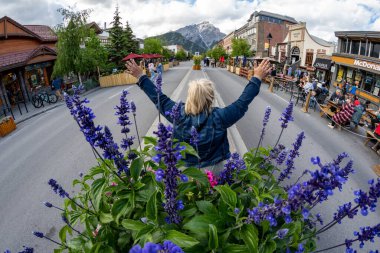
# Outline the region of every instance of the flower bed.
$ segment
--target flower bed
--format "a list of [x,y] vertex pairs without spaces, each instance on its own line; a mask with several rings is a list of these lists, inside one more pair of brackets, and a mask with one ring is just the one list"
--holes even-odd
[[[280,117],[281,132],[272,149],[261,147],[271,112],[270,106],[266,109],[259,144],[242,157],[236,153],[232,154],[219,175],[193,167],[186,167],[181,158],[190,155],[197,157],[198,132],[192,127],[190,144],[177,142],[173,136],[182,104],[176,103],[168,114],[175,127],[159,123],[156,137],[143,137],[145,147],[141,147],[140,136],[129,136],[133,121],[138,134],[136,106],[127,100],[128,91],[123,91],[116,113],[123,137],[119,147],[107,126],[102,127],[95,124],[93,111],[86,104],[90,101],[80,98],[76,91],[73,97],[65,96],[66,103],[72,115],[91,146],[98,162],[97,166],[93,167],[72,182],[82,190],[72,196],[53,178],[48,183],[54,192],[65,199],[62,208],[45,201],[45,207],[56,209],[61,213],[63,225],[59,232],[59,242],[40,232],[33,232],[35,236],[47,239],[57,244],[56,252],[162,252],[312,252],[316,250],[317,236],[344,220],[357,218],[359,211],[364,216],[376,211],[377,200],[380,196],[380,180],[369,180],[369,191],[359,190],[355,192],[355,205],[350,202],[339,207],[330,222],[323,223],[321,216],[310,212],[315,206],[327,200],[334,192],[341,189],[353,172],[353,161],[344,162],[348,155],[343,153],[331,162],[323,163],[319,157],[311,158],[312,168],[305,171],[295,184],[290,185],[287,181],[295,170],[294,162],[299,155],[305,133],[300,132],[291,147],[287,148],[279,141],[292,120],[293,105],[291,101]],[[357,240],[362,245],[380,235],[380,223],[361,228],[352,238],[335,238],[344,241],[326,249],[345,246],[348,252],[353,252],[352,247]],[[139,146],[133,150],[132,145],[137,139]]]

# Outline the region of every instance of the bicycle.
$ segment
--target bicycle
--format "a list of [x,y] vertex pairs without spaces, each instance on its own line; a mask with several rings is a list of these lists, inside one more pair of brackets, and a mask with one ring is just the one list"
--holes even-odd
[[52,103],[56,103],[58,101],[58,97],[53,93],[51,93],[51,89],[47,87],[45,88],[40,87],[42,86],[38,86],[34,89],[33,93],[34,93],[32,97],[32,103],[34,107],[39,108],[43,106],[44,106],[44,102],[46,102],[50,104]]

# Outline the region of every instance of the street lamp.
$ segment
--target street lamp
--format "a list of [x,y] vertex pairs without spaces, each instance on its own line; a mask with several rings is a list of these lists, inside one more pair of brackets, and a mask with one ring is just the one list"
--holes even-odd
[[268,58],[270,55],[270,42],[272,38],[272,37],[271,33],[269,33],[266,38],[268,39]]

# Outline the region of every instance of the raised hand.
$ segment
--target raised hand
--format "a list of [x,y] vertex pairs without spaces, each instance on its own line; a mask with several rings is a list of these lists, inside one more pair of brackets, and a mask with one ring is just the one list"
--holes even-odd
[[272,67],[269,60],[268,59],[264,59],[260,64],[261,65],[257,66],[257,62],[255,60],[254,65],[254,77],[255,77],[261,80],[264,78],[271,72],[272,68]]
[[134,60],[135,59],[130,59],[132,60],[127,61],[125,65],[127,69],[126,72],[137,78],[141,77],[143,74],[143,73],[142,69],[138,66]]

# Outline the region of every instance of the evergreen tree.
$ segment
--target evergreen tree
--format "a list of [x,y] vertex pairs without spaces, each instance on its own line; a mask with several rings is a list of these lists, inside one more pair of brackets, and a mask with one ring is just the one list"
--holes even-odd
[[137,41],[133,33],[133,31],[128,22],[127,21],[124,31],[124,35],[126,43],[126,50],[127,54],[132,53],[138,53],[139,46]]
[[123,65],[122,59],[126,56],[127,44],[126,37],[125,37],[122,25],[121,20],[119,9],[117,5],[114,15],[112,25],[113,25],[109,32],[109,42],[108,49],[109,61],[113,62],[118,67],[122,67]]

